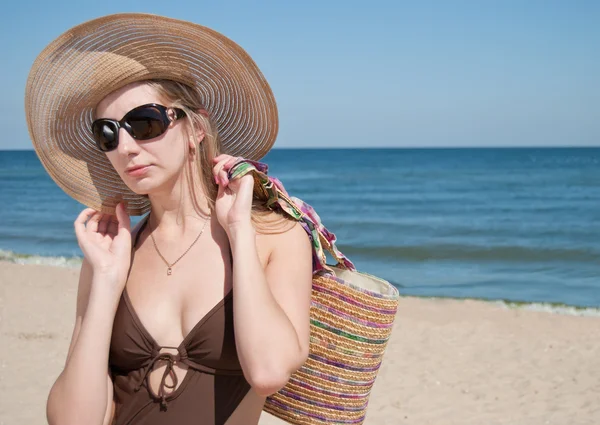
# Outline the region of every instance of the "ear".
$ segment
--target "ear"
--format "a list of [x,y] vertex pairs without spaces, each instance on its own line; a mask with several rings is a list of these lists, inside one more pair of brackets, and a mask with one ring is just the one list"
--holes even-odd
[[188,145],[190,152],[191,152],[195,151],[196,147],[196,143],[194,138],[193,137],[189,137],[188,140]]
[[204,129],[199,126],[197,127],[200,127],[195,129],[196,137],[189,137],[188,140],[188,144],[190,151],[190,152],[195,153],[196,148],[202,143],[205,137],[205,133]]
[[205,137],[205,132],[204,128],[201,127],[203,126],[198,125],[196,129],[196,141],[197,139],[198,143],[202,143]]
[[[196,127],[196,137],[198,141],[198,143],[202,143],[205,137],[205,130],[202,126],[198,125]],[[204,109],[200,109],[196,111],[199,113],[199,114],[208,118],[208,112]]]

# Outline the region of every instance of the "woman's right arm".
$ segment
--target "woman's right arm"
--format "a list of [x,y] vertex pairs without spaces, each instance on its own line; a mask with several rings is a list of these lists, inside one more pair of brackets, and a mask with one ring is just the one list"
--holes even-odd
[[113,406],[113,395],[112,382],[108,372],[108,353],[113,322],[116,309],[114,300],[100,291],[93,291],[94,287],[111,285],[101,276],[95,276],[88,262],[84,259],[81,270],[78,289],[75,325],[65,367],[51,389],[47,404],[47,417],[50,425],[88,424],[110,424],[112,420]]
[[55,382],[49,394],[47,405],[47,418],[50,425],[78,425],[82,424],[99,425],[111,424],[114,413],[113,386],[108,370],[108,358],[114,318],[120,297],[126,281],[131,251],[131,235],[129,229],[129,218],[122,209],[117,211],[117,218],[88,209],[82,212],[75,222],[75,230],[79,244],[84,254],[84,258],[80,274],[77,299],[75,326],[64,369]]

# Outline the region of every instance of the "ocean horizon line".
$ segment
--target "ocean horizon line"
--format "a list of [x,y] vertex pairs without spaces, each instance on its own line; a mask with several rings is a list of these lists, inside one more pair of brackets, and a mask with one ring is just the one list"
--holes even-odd
[[[323,151],[330,150],[340,151],[341,150],[347,151],[366,150],[376,150],[380,151],[385,150],[529,150],[534,149],[555,150],[582,149],[599,150],[600,146],[578,145],[533,145],[511,146],[496,145],[492,146],[466,146],[459,145],[455,146],[374,146],[364,147],[360,146],[352,147],[324,146],[309,146],[305,147],[293,146],[274,146],[271,151],[277,150],[281,151],[286,150],[319,150]],[[24,149],[22,148],[0,148],[0,152],[36,152],[33,148]]]

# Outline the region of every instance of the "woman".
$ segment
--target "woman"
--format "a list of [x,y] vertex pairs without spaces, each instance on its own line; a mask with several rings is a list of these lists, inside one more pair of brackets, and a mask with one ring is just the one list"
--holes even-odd
[[[76,237],[84,255],[79,281],[75,325],[65,367],[50,391],[47,410],[49,424],[257,424],[266,397],[283,387],[292,373],[303,364],[308,354],[312,258],[310,241],[301,226],[263,208],[253,200],[253,178],[249,175],[230,181],[227,174],[243,155],[248,158],[260,158],[273,144],[277,127],[276,108],[269,88],[254,63],[239,46],[219,34],[198,25],[150,15],[126,14],[104,17],[75,27],[49,45],[36,60],[28,81],[26,103],[30,133],[40,159],[53,178],[67,193],[89,206],[74,221]],[[150,211],[132,231],[128,214]]]

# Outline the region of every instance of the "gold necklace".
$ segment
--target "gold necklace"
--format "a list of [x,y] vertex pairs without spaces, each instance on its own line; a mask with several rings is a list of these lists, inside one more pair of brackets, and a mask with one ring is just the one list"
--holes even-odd
[[184,253],[174,262],[170,265],[168,262],[160,252],[157,246],[152,231],[150,234],[154,247],[156,251],[160,257],[167,266],[167,276],[170,276],[172,273],[172,268],[177,262],[183,258],[200,238],[208,221],[210,217],[210,215],[206,220],[200,232],[196,238]]

